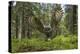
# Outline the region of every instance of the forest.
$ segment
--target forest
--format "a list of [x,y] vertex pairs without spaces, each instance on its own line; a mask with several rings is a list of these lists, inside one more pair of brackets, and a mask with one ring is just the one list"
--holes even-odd
[[11,43],[11,49],[8,49],[12,51],[10,52],[27,52],[42,51],[58,50],[74,49],[77,49],[78,47],[78,26],[77,21],[78,23],[78,18],[77,9],[78,9],[77,5],[62,4],[46,3],[29,2],[25,2],[14,1],[10,2],[9,8],[10,7],[11,7],[10,11],[11,13],[11,17],[8,17],[12,20],[9,22],[11,26],[11,31],[9,32],[11,32],[10,36],[12,37],[10,39]]

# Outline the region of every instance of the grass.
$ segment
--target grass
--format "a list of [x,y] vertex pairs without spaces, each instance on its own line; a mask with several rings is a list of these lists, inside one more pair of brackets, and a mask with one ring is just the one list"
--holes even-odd
[[66,36],[60,35],[61,36],[56,36],[56,37],[48,41],[43,40],[45,39],[35,38],[27,39],[27,38],[20,40],[16,39],[12,39],[12,52],[25,52],[36,51],[40,51],[53,50],[59,50],[72,49],[77,49],[78,47],[78,43],[77,45],[78,40],[76,39],[78,39],[76,35],[70,36],[71,35]]

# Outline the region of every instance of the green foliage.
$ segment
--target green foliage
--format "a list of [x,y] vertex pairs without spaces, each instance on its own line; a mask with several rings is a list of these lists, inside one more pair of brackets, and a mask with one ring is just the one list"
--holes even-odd
[[74,36],[70,35],[66,36],[60,35],[61,36],[57,36],[53,39],[48,41],[43,40],[45,39],[35,38],[28,39],[26,38],[21,40],[13,39],[12,40],[12,52],[22,52],[35,51],[39,51],[52,50],[60,50],[63,49],[61,50],[66,49],[75,49],[76,48],[77,50],[78,46],[77,48],[78,43],[77,45],[78,40],[77,42],[77,36],[73,35]]
[[[53,50],[57,50],[70,49],[74,49],[76,48],[77,50],[78,46],[77,47],[78,43],[77,45],[78,42],[78,38],[77,35],[73,35],[73,34],[77,34],[77,19],[75,11],[76,10],[75,7],[69,10],[68,9],[70,8],[65,8],[64,16],[63,17],[63,12],[62,8],[60,4],[54,4],[38,3],[32,3],[26,2],[28,3],[22,2],[17,2],[16,6],[14,7],[12,7],[11,14],[12,15],[11,19],[12,17],[11,22],[11,34],[12,40],[11,38],[12,42],[12,52],[21,52],[34,51],[38,51]],[[48,41],[44,40],[46,39],[46,36],[53,37],[55,36],[56,37]],[[44,27],[46,26],[50,26],[50,29],[45,29],[49,27]],[[31,36],[31,37],[29,40],[28,37]],[[48,34],[52,34],[53,35],[48,35]],[[71,31],[72,33],[69,32]],[[74,9],[74,13],[73,11]],[[73,15],[75,16],[72,16]]]

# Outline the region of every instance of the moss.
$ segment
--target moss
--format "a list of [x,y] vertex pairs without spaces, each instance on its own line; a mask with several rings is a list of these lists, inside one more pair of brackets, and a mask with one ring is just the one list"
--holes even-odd
[[22,52],[35,51],[39,51],[50,50],[54,50],[67,49],[77,49],[78,47],[77,41],[78,42],[77,38],[78,40],[77,36],[73,35],[73,36],[68,35],[70,36],[59,35],[61,36],[56,36],[56,37],[49,41],[45,41],[44,39],[36,38],[27,39],[27,38],[21,40],[13,39],[12,40],[12,52]]

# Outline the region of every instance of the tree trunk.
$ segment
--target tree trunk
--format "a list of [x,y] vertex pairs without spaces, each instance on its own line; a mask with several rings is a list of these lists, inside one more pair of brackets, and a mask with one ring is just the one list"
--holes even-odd
[[22,20],[21,18],[22,22],[22,33],[21,31],[22,35],[21,35],[23,39],[24,37],[25,39],[25,28],[24,17],[24,2],[23,4],[22,15]]
[[21,34],[22,30],[22,17],[18,17],[20,18],[19,21],[19,30],[18,35],[19,33],[18,38],[19,39],[21,39],[22,33]]
[[19,30],[18,25],[19,27],[18,22],[19,24],[18,19],[19,21],[17,14],[16,16],[16,38],[18,38],[18,28]]

